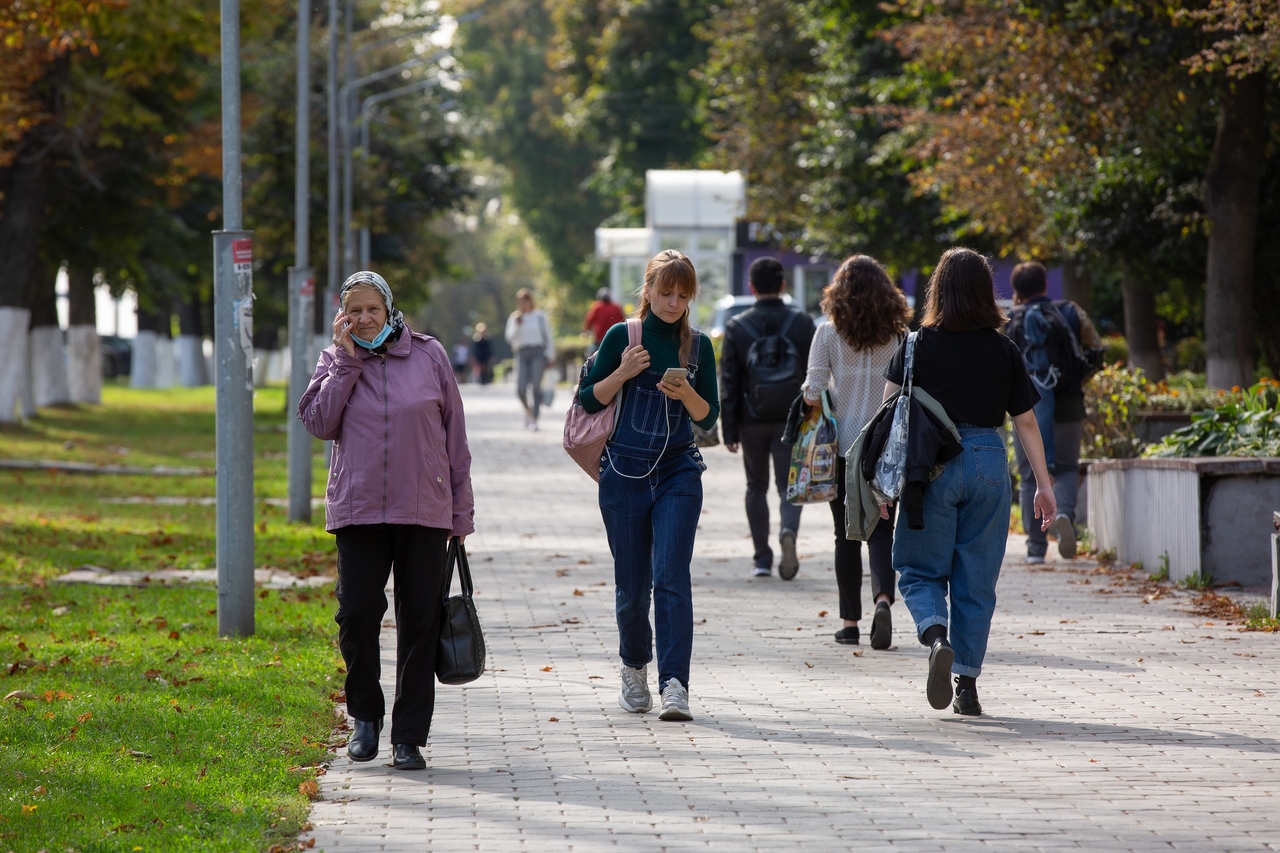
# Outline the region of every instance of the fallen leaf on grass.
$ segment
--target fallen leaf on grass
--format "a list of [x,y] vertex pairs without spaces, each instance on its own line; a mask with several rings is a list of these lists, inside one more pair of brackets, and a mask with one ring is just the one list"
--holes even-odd
[[29,700],[34,701],[37,697],[29,692],[24,690],[14,690],[6,695],[4,698],[5,701],[14,700]]
[[299,784],[298,788],[299,792],[308,798],[313,800],[317,798],[320,792],[317,782],[313,779],[308,779]]

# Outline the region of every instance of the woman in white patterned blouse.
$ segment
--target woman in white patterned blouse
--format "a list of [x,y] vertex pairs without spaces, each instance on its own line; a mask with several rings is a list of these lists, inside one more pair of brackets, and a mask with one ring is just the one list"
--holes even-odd
[[[836,643],[859,644],[860,633],[862,568],[861,542],[845,538],[845,455],[882,402],[885,370],[905,334],[913,313],[903,293],[895,286],[879,262],[864,254],[847,258],[823,292],[821,307],[828,319],[818,327],[810,350],[807,375],[802,391],[809,405],[819,404],[822,391],[829,390],[838,429],[838,494],[830,504],[834,521],[836,573],[842,629],[835,634]],[[868,543],[874,611],[870,639],[872,649],[886,649],[891,645],[892,627],[890,608],[895,600],[895,578],[891,560],[894,521],[891,514],[889,521],[878,524]]]

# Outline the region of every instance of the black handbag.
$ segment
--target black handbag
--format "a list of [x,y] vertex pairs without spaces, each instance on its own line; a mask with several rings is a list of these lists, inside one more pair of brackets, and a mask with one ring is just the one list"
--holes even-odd
[[[479,678],[484,673],[486,656],[484,639],[473,599],[473,586],[466,551],[458,537],[450,537],[446,557],[446,572],[436,664],[436,677],[442,684],[455,685],[466,684]],[[461,595],[449,596],[455,564],[460,578]]]

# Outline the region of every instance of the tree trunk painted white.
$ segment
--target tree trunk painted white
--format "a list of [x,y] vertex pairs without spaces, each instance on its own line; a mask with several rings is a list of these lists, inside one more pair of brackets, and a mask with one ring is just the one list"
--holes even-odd
[[27,329],[30,313],[26,308],[0,307],[0,423],[13,423],[19,420],[19,406],[26,385],[27,369]]
[[157,336],[156,345],[156,371],[154,388],[172,388],[176,384],[177,374],[174,347],[172,339],[167,337]]
[[35,417],[38,413],[33,390],[30,335],[28,331],[27,340],[27,354],[24,364],[24,377],[19,412],[20,416],[24,421]]
[[130,386],[134,388],[156,388],[157,358],[157,345],[158,334],[152,331],[140,331],[133,342],[131,365]]
[[287,362],[285,355],[286,351],[279,350],[255,349],[255,354],[253,372],[253,382],[255,387],[262,387],[269,383],[278,383],[287,379],[287,375],[284,366]]
[[179,372],[179,380],[181,385],[185,387],[197,387],[209,384],[205,367],[205,361],[203,353],[203,341],[199,336],[191,335],[181,335],[176,339],[175,348]]
[[71,399],[67,373],[66,356],[62,330],[56,326],[36,326],[30,330],[31,371],[33,400],[36,407],[41,407],[70,403]]
[[83,403],[100,404],[102,388],[102,369],[101,348],[95,325],[71,325],[68,331],[68,349],[67,353],[69,389],[72,402]]

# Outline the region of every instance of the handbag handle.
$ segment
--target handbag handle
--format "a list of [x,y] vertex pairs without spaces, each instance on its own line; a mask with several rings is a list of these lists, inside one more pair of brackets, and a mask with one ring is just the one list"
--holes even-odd
[[456,535],[449,538],[446,554],[446,574],[442,598],[447,599],[451,590],[454,566],[457,565],[462,595],[468,598],[472,597],[474,589],[465,547]]
[[904,358],[904,395],[910,397],[913,381],[914,353],[918,332],[912,331],[907,337]]

